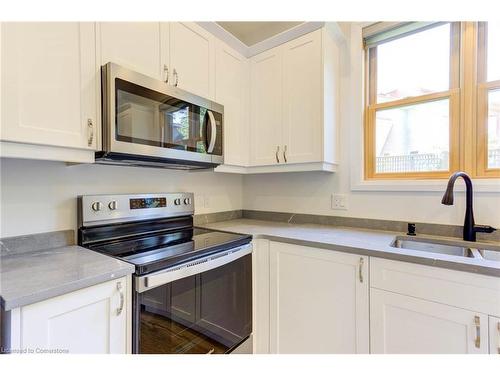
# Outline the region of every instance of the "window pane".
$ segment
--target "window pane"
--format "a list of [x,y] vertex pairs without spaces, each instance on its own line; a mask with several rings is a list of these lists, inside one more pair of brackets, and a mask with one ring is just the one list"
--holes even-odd
[[488,29],[487,34],[487,78],[488,81],[500,80],[500,22],[488,22],[487,25]]
[[450,23],[439,26],[385,43],[377,46],[377,103],[400,99],[411,96],[417,96],[435,92],[448,90],[450,86],[449,80],[450,72]]
[[376,118],[376,173],[443,171],[449,170],[449,99],[435,101],[377,111]]
[[488,168],[500,168],[500,90],[489,91],[488,100]]

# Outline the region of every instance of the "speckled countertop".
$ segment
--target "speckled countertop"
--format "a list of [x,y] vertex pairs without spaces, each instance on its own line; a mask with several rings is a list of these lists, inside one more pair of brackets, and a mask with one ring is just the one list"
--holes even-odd
[[134,272],[134,266],[130,264],[81,247],[72,245],[29,252],[25,251],[18,253],[0,255],[0,301],[3,308],[7,310],[37,302],[130,274]]
[[[482,259],[471,258],[421,251],[397,248],[391,246],[395,236],[404,235],[404,233],[379,231],[366,229],[341,227],[315,224],[291,224],[279,222],[244,219],[238,219],[199,225],[201,227],[217,230],[254,235],[254,238],[262,238],[277,241],[364,255],[403,261],[463,271],[500,277],[500,262]],[[483,245],[492,249],[500,250],[500,243],[479,243],[475,246]],[[422,238],[442,238],[422,235]],[[450,240],[457,241],[456,237]]]

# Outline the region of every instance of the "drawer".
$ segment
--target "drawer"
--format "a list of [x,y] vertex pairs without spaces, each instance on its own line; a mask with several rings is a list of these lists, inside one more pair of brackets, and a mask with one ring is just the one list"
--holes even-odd
[[370,263],[370,287],[390,291],[431,301],[442,303],[491,315],[500,316],[500,278],[434,267],[372,257]]

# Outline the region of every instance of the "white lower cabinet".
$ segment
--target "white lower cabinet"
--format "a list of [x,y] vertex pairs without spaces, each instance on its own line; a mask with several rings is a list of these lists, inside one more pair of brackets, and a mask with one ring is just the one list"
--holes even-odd
[[489,319],[489,342],[490,340],[489,350],[490,354],[500,354],[500,318],[498,317],[490,316]]
[[276,242],[270,242],[270,353],[369,353],[369,318],[368,257],[321,249]]
[[371,353],[380,354],[453,354],[488,353],[488,316],[484,314],[399,294],[371,288],[370,301]]
[[71,353],[131,353],[131,301],[130,276],[86,288],[73,292],[12,310],[8,314],[10,333],[8,338],[9,346],[12,350],[19,349],[24,350],[28,353],[41,353],[52,350],[60,350]]

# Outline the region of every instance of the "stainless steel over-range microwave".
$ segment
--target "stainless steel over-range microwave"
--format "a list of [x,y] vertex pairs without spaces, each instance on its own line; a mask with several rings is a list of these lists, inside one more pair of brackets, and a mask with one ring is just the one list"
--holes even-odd
[[184,169],[192,169],[213,168],[223,162],[223,106],[212,101],[190,93],[161,81],[130,70],[113,63],[108,63],[102,67],[102,151],[96,152],[96,162],[100,163]]

